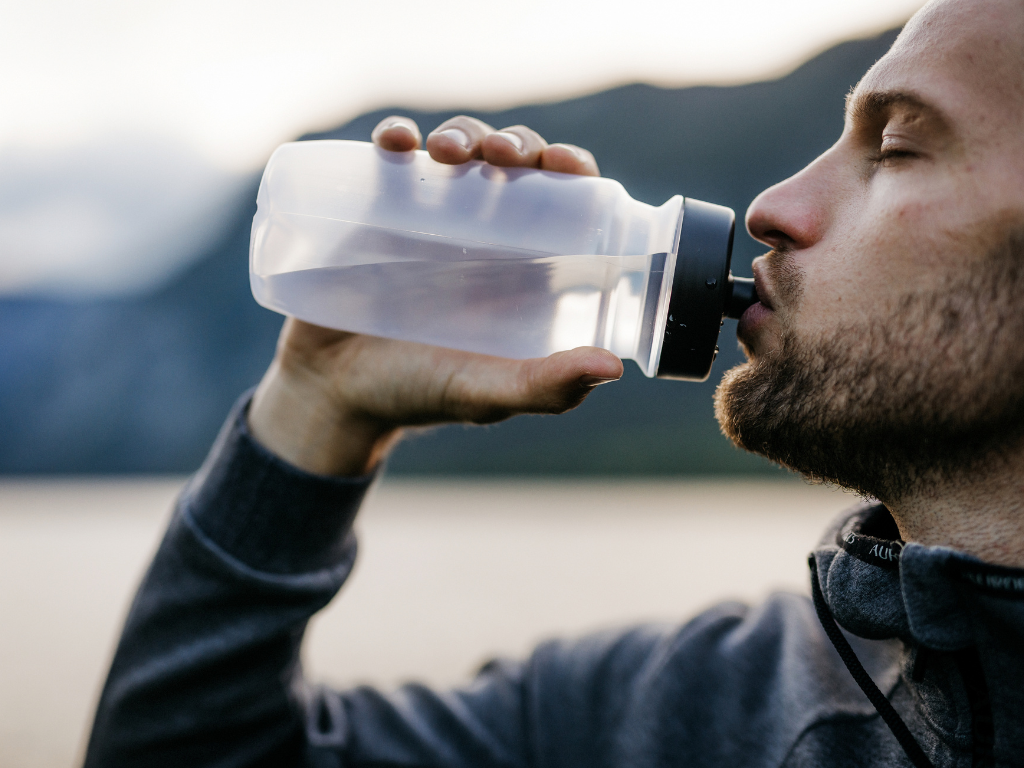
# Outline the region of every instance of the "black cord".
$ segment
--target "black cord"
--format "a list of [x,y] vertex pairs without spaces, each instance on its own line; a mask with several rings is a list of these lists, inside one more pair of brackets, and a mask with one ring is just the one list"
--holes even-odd
[[813,554],[809,560],[814,605],[820,622],[825,632],[854,679],[898,741],[915,768],[934,768],[932,763],[889,701],[872,680],[857,657],[849,643],[836,623],[824,598]]
[[954,653],[954,658],[961,674],[970,707],[972,719],[972,768],[992,768],[996,765],[994,749],[994,724],[991,703],[977,647],[969,647]]

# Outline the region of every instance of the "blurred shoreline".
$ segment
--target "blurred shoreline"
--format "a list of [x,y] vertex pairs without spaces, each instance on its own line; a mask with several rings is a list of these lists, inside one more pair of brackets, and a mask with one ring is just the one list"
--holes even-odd
[[[388,687],[413,678],[444,687],[464,681],[474,668],[491,655],[521,656],[542,639],[643,621],[681,621],[721,599],[757,600],[778,587],[806,593],[806,555],[832,516],[857,498],[793,478],[709,480],[471,479],[385,477],[372,491],[357,521],[361,552],[355,572],[339,598],[312,621],[303,654],[308,676],[342,685],[365,681]],[[0,737],[4,768],[54,768],[76,764],[127,604],[159,540],[184,477],[145,478],[0,478],[0,712]]]

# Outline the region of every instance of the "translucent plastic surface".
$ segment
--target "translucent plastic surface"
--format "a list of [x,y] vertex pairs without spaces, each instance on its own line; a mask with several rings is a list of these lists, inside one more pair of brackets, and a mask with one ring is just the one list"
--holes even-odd
[[390,153],[363,142],[323,141],[285,144],[274,153],[261,181],[250,249],[250,272],[253,295],[265,307],[327,327],[515,358],[537,357],[584,345],[602,346],[625,359],[634,359],[649,377],[657,368],[682,207],[680,196],[657,208],[632,200],[617,181],[525,169],[500,169],[477,161],[454,167],[433,162],[425,152]]

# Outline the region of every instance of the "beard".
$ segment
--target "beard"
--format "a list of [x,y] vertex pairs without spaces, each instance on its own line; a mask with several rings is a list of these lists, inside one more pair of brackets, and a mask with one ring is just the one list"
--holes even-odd
[[[736,445],[800,473],[812,481],[834,484],[892,504],[933,484],[942,485],[995,468],[1024,444],[1024,231],[1018,227],[983,256],[938,287],[908,292],[882,317],[834,328],[822,338],[806,341],[787,329],[774,350],[728,371],[715,392],[715,413],[722,430]],[[801,275],[784,252],[774,251],[766,260],[783,307],[797,307],[802,290]]]

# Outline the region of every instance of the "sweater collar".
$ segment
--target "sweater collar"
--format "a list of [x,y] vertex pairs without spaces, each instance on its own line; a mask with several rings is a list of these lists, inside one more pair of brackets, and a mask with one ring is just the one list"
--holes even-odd
[[931,547],[900,541],[895,524],[884,505],[863,505],[837,520],[813,555],[825,602],[840,625],[853,634],[870,639],[900,638],[905,646],[901,675],[924,718],[948,745],[963,750],[991,750],[997,765],[1017,765],[1024,750],[1024,723],[1018,714],[1024,711],[1024,570],[993,565],[948,547]]
[[987,640],[987,624],[994,621],[1014,627],[1018,638],[1024,641],[1024,570],[990,564],[951,548],[902,542],[889,512],[882,504],[865,504],[844,515],[829,531],[814,556],[825,597],[838,623],[854,634],[871,639],[899,638],[910,643],[944,651],[957,651]]

